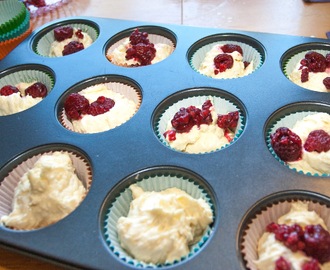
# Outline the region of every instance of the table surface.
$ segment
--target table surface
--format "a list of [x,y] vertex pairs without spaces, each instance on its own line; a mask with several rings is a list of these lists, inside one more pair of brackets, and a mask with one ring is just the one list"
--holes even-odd
[[[36,29],[44,24],[56,19],[72,16],[88,16],[130,20],[181,25],[228,29],[261,32],[299,36],[305,36],[321,38],[326,38],[326,32],[330,31],[330,3],[306,3],[301,0],[285,0],[280,1],[272,0],[267,1],[263,0],[225,0],[221,1],[211,0],[159,0],[155,1],[145,0],[138,0],[134,1],[128,0],[115,1],[103,0],[72,0],[66,4],[59,8],[53,11],[31,19],[33,29]],[[36,270],[41,269],[58,270],[63,268],[44,261],[20,254],[15,252],[0,248],[0,270],[11,270],[15,269]]]

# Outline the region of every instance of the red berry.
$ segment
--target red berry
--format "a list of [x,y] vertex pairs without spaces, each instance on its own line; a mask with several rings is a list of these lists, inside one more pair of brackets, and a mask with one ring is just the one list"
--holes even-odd
[[214,71],[215,74],[218,74],[219,72],[223,72],[227,70],[228,69],[232,68],[234,61],[231,55],[225,54],[218,54],[214,59],[214,64],[216,69]]
[[328,133],[323,130],[317,130],[310,132],[304,145],[304,149],[309,152],[311,152],[315,151],[319,153],[322,152],[326,152],[330,150],[330,136]]
[[72,37],[74,32],[73,27],[69,26],[62,26],[54,29],[54,36],[56,41],[60,41],[59,42]]
[[241,47],[238,45],[230,44],[226,44],[222,46],[221,49],[224,53],[231,53],[235,51],[239,52],[243,57],[243,52]]
[[272,146],[275,152],[279,157],[281,159],[286,162],[291,161],[295,161],[300,159],[302,154],[302,143],[300,137],[289,129],[290,128],[283,127],[282,128],[278,128],[275,133],[270,135],[271,143]]
[[330,90],[330,77],[326,77],[323,81],[323,83],[327,90]]
[[275,261],[275,270],[291,270],[291,266],[289,262],[281,256],[280,258]]
[[235,130],[237,126],[239,117],[239,112],[237,111],[233,112],[229,112],[228,114],[224,115],[218,115],[217,124],[220,128],[227,129]]
[[137,29],[134,29],[136,30],[132,32],[129,38],[131,46],[132,45],[136,45],[140,43],[146,44],[146,45],[150,43],[150,42],[148,38],[148,33],[146,32],[141,32]]
[[302,68],[301,77],[301,82],[303,83],[308,81],[309,79],[309,73],[308,68]]
[[153,43],[146,44],[142,43],[138,43],[137,45],[133,45],[132,47],[127,49],[126,54],[126,59],[128,60],[133,59],[139,62],[141,66],[150,65],[153,59],[155,58],[156,54],[156,50]]
[[325,55],[327,56],[324,58],[326,58],[326,62],[327,68],[330,68],[330,53]]
[[115,101],[110,98],[107,98],[103,96],[101,96],[97,98],[97,100],[91,103],[86,113],[94,116],[102,114],[107,112],[115,105]]
[[18,91],[20,90],[16,87],[11,85],[7,85],[3,86],[0,90],[0,95],[3,96],[8,96],[14,93],[20,92]]
[[321,270],[321,269],[317,260],[313,259],[310,261],[306,262],[302,265],[302,269],[300,270]]
[[84,38],[84,34],[83,34],[81,29],[78,29],[75,33],[75,34],[78,38],[83,39]]
[[165,138],[168,137],[168,140],[171,141],[175,141],[176,139],[176,131],[174,130],[169,130],[167,131],[163,134]]
[[250,64],[250,62],[245,61],[243,62],[244,64],[244,69],[246,69]]
[[25,3],[36,6],[37,7],[42,7],[46,6],[45,0],[25,0]]
[[37,82],[25,89],[25,94],[28,95],[32,96],[34,98],[44,98],[47,94],[48,93],[47,88],[43,83]]
[[330,233],[324,229],[321,225],[309,225],[305,227],[304,240],[305,238],[305,248],[304,250],[306,254],[307,255],[316,259],[322,264],[330,261]]
[[326,58],[321,54],[314,51],[311,51],[307,53],[306,52],[305,57],[301,62],[302,65],[307,67],[310,72],[324,72],[327,66]]
[[69,42],[66,46],[65,44],[64,48],[62,52],[63,56],[75,53],[84,49],[84,45],[81,43],[77,41],[73,41]]
[[68,96],[69,97],[65,100],[64,107],[67,117],[73,120],[77,120],[81,119],[81,114],[86,114],[89,107],[89,101],[83,96],[77,93],[73,93]]

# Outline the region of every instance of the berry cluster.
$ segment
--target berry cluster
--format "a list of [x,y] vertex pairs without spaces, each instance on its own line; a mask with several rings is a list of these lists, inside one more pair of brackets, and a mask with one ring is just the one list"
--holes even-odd
[[[190,106],[186,108],[182,107],[174,116],[171,121],[172,126],[175,130],[169,130],[164,133],[165,138],[167,136],[170,141],[174,141],[176,138],[176,133],[186,133],[190,131],[193,126],[197,125],[198,127],[202,124],[206,124],[208,125],[212,123],[211,107],[213,107],[212,101],[208,100],[203,103],[201,110],[194,106]],[[217,125],[225,130],[234,130],[237,126],[239,115],[238,111],[236,112],[231,112],[225,115],[218,115]]]
[[[36,82],[25,89],[25,95],[28,95],[34,98],[44,98],[47,94],[48,93],[47,88],[44,84],[40,82]],[[0,90],[0,95],[3,96],[8,96],[12,94],[20,92],[18,91],[20,90],[16,87],[11,85],[4,85]]]
[[330,233],[326,230],[320,225],[308,225],[303,229],[300,225],[296,224],[292,225],[279,224],[272,222],[266,228],[267,232],[274,233],[276,240],[281,242],[289,249],[294,252],[300,251],[304,252],[307,256],[311,257],[318,262],[322,264],[330,261]]
[[[56,41],[60,42],[67,39],[72,38],[73,34],[74,35],[78,38],[83,40],[84,36],[81,29],[78,29],[74,34],[74,28],[70,26],[61,26],[54,29],[54,37]],[[63,50],[62,53],[63,56],[71,54],[79,51],[84,49],[84,44],[78,41],[72,41],[65,45]]]
[[[301,82],[307,82],[309,79],[309,73],[312,72],[325,72],[327,68],[330,68],[330,53],[325,56],[317,52],[313,51],[310,51],[305,54],[305,58],[300,61],[301,66],[299,67],[302,71],[301,76]],[[326,77],[323,81],[324,86],[325,85],[326,89],[330,89],[330,77]]]
[[[230,44],[226,44],[220,47],[223,53],[219,54],[215,57],[213,61],[215,66],[214,73],[216,75],[219,73],[224,72],[228,69],[232,69],[234,62],[233,57],[229,54],[235,51],[239,52],[243,57],[243,52],[242,48],[238,45]],[[249,62],[244,61],[244,68],[246,68],[249,64]]]
[[286,127],[281,127],[276,130],[275,133],[270,135],[271,143],[272,147],[279,158],[286,162],[295,161],[301,159],[302,155],[302,146],[307,152],[311,152],[315,151],[319,153],[326,152],[330,150],[330,135],[323,130],[315,130],[311,132],[308,136],[303,146],[302,142],[299,136]]
[[88,99],[78,93],[73,93],[68,96],[69,97],[65,100],[64,107],[67,117],[73,120],[77,120],[81,119],[84,114],[87,114],[95,116],[108,112],[115,104],[115,101],[109,98],[102,96],[98,97],[96,101],[95,101],[90,104]]
[[128,60],[133,59],[139,62],[141,66],[150,65],[151,61],[155,58],[156,54],[156,50],[153,43],[150,42],[148,38],[148,33],[144,32],[140,32],[137,28],[131,34],[129,38],[131,46],[126,50],[126,59]]
[[[291,265],[286,259],[281,256],[280,258],[275,261],[275,270],[292,270]],[[304,263],[303,264],[301,270],[321,270],[321,269],[317,260],[313,259],[311,259],[311,260]]]
[[39,7],[43,7],[47,5],[46,4],[45,0],[24,0],[24,4],[27,6],[28,5],[32,5],[39,8]]

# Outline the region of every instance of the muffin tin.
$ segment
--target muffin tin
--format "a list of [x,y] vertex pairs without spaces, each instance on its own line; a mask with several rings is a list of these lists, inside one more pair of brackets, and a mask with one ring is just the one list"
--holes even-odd
[[[133,269],[132,264],[119,258],[108,245],[104,232],[105,218],[112,202],[127,185],[146,175],[179,175],[191,178],[206,190],[213,204],[214,220],[209,238],[195,254],[178,263],[161,267],[165,269],[247,269],[241,250],[242,238],[248,221],[254,214],[262,209],[269,195],[281,200],[295,196],[320,202],[330,208],[330,191],[329,176],[318,177],[300,174],[284,166],[272,155],[267,146],[267,131],[272,122],[302,105],[311,110],[315,108],[330,113],[329,95],[301,88],[288,80],[282,70],[283,61],[299,51],[301,47],[321,47],[330,51],[329,42],[323,39],[211,28],[203,28],[89,17],[72,17],[51,22],[36,30],[12,52],[0,62],[0,81],[11,70],[34,66],[45,68],[53,75],[54,85],[49,95],[36,105],[22,112],[0,117],[1,132],[0,181],[16,166],[33,155],[52,150],[73,151],[86,159],[91,168],[92,182],[87,196],[75,211],[55,224],[38,230],[28,231],[16,231],[0,226],[0,242],[1,246],[36,256],[70,268],[89,269]],[[174,102],[195,94],[202,94],[212,92],[237,104],[243,117],[244,128],[237,139],[225,148],[207,154],[188,154],[172,150],[159,140],[157,132],[157,122],[162,110]],[[125,123],[111,130],[94,134],[80,134],[67,129],[61,123],[61,112],[64,96],[76,86],[103,76],[113,78],[118,82],[129,81],[139,88],[141,95],[141,104],[134,116]],[[212,41],[227,39],[246,43],[258,50],[262,58],[262,63],[254,72],[245,77],[234,79],[212,79],[198,73],[190,66],[190,59],[194,52],[209,41],[211,36]],[[114,66],[106,57],[106,51],[112,41],[119,40],[125,31],[136,28],[143,30],[153,29],[154,34],[165,34],[175,43],[175,50],[168,58],[154,65],[132,68]],[[36,42],[57,24],[85,23],[97,28],[98,36],[91,46],[77,53],[57,58],[49,58],[36,53]]]

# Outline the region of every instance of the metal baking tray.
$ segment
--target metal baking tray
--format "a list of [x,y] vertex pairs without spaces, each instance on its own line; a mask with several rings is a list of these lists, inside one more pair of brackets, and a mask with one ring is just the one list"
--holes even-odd
[[[328,177],[314,177],[297,173],[280,164],[272,155],[267,147],[265,130],[274,114],[290,112],[291,108],[297,106],[322,106],[323,110],[330,113],[330,94],[307,90],[290,82],[282,72],[282,62],[288,50],[299,51],[301,47],[329,46],[329,40],[306,37],[242,31],[215,28],[205,28],[90,17],[71,17],[51,22],[37,29],[23,42],[0,62],[0,78],[8,69],[28,65],[41,65],[52,71],[55,79],[54,88],[44,101],[21,113],[0,117],[1,138],[0,175],[2,180],[10,167],[24,159],[24,155],[48,149],[67,149],[81,153],[89,160],[92,168],[92,183],[89,193],[79,207],[67,217],[53,225],[42,229],[30,231],[15,231],[0,227],[0,246],[59,264],[68,268],[91,269],[130,269],[134,268],[121,260],[108,248],[103,235],[103,219],[114,189],[124,181],[137,174],[156,169],[162,171],[166,170],[183,171],[197,178],[208,187],[213,196],[215,220],[213,225],[214,231],[210,238],[197,254],[182,262],[163,268],[168,269],[245,269],[240,252],[240,238],[242,234],[243,217],[248,216],[251,207],[270,194],[303,193],[305,197],[311,192],[323,201],[330,197],[330,183]],[[171,150],[158,140],[154,127],[157,115],[156,108],[166,106],[169,96],[172,100],[193,91],[204,92],[211,90],[237,101],[245,119],[244,130],[240,137],[227,148],[207,154],[187,154]],[[129,121],[114,129],[97,134],[80,134],[65,129],[60,123],[58,117],[61,98],[66,91],[75,85],[93,78],[107,75],[129,78],[141,88],[142,102],[138,111]],[[209,78],[195,72],[188,63],[193,49],[205,43],[206,38],[217,36],[238,38],[256,46],[263,57],[263,65],[250,75],[241,78],[221,80]],[[118,34],[129,29],[149,27],[162,29],[159,34],[169,33],[175,44],[175,50],[167,59],[154,65],[136,68],[124,68],[113,65],[104,57],[109,40],[118,38]],[[89,21],[100,30],[98,38],[90,47],[78,53],[58,58],[43,57],[33,52],[38,35],[51,27],[71,21]]]

